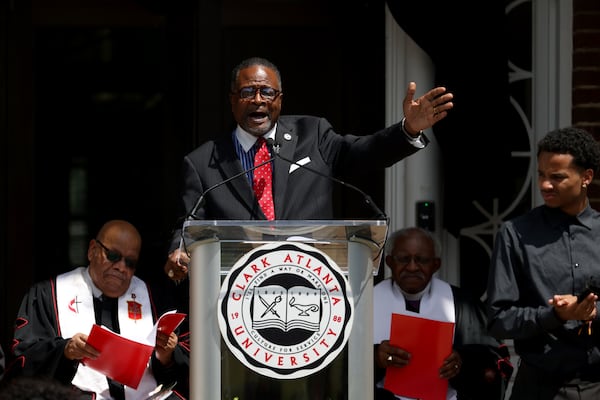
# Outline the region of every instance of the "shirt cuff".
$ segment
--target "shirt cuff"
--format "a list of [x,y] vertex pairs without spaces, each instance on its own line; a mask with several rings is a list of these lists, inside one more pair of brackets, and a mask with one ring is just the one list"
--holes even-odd
[[401,127],[406,137],[408,142],[415,147],[421,149],[426,147],[426,140],[425,142],[423,131],[419,131],[418,135],[415,137],[409,134],[406,129],[405,126],[405,120],[406,118],[404,117],[401,122]]

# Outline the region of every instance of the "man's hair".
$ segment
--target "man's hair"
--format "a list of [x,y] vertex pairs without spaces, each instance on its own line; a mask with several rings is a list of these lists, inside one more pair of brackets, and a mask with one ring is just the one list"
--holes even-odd
[[435,257],[441,257],[441,245],[433,233],[423,228],[414,226],[410,227],[406,227],[395,231],[388,236],[385,246],[385,255],[391,255],[396,241],[399,237],[408,236],[415,232],[420,233],[433,243]]
[[591,134],[582,129],[574,127],[566,127],[551,131],[538,142],[538,146],[537,155],[539,156],[541,152],[546,152],[560,154],[568,154],[572,156],[574,165],[584,169],[592,169],[596,176],[600,168],[600,145]]
[[252,57],[244,60],[239,63],[232,71],[231,77],[230,90],[233,92],[236,88],[237,81],[241,70],[256,65],[265,67],[273,70],[276,74],[279,85],[279,90],[282,90],[282,81],[281,77],[280,72],[277,66],[270,61],[264,58],[258,57]]
[[0,386],[0,400],[76,400],[82,398],[82,392],[70,385],[66,385],[56,380],[47,377],[37,376],[39,377],[18,376],[11,379],[4,379]]

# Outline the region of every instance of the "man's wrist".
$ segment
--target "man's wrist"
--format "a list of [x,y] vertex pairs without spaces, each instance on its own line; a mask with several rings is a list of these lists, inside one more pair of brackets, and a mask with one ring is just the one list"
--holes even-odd
[[409,133],[406,129],[404,125],[405,125],[405,118],[403,118],[401,122],[401,127],[407,141],[413,146],[419,149],[425,148],[428,142],[428,141],[425,136],[423,132],[424,131],[419,131],[417,136],[414,136]]
[[415,134],[411,134],[407,129],[405,125],[406,119],[404,116],[401,122],[401,126],[403,131],[409,138],[410,139],[414,140],[420,138],[423,133],[423,131],[418,131],[416,135]]

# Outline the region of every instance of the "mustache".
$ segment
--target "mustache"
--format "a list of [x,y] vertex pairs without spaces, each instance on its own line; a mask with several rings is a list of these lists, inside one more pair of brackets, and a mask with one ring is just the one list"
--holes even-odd
[[125,278],[125,274],[121,273],[120,271],[110,270],[105,272],[105,277],[112,277],[122,280],[126,279]]
[[399,276],[401,278],[418,278],[424,280],[426,279],[425,275],[423,272],[419,271],[414,272],[412,271],[402,271]]

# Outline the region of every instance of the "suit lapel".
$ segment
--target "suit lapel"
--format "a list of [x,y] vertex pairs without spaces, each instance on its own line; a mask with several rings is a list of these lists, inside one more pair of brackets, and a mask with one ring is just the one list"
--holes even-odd
[[[215,165],[218,169],[221,176],[221,181],[243,172],[242,166],[235,151],[235,146],[230,135],[222,141],[215,142]],[[239,196],[247,205],[248,209],[256,209],[254,195],[250,184],[246,176],[244,175],[234,179],[226,185],[231,185],[234,196]]]

